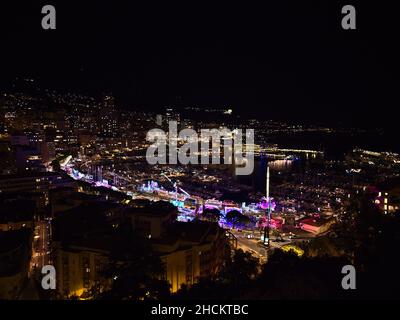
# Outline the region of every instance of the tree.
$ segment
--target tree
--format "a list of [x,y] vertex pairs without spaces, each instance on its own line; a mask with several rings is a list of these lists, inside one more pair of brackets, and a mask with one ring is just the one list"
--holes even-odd
[[235,227],[240,226],[245,226],[251,224],[252,222],[250,218],[244,215],[238,211],[236,210],[232,210],[227,213],[225,218],[228,223],[233,224],[231,225]]
[[129,237],[122,237],[120,243],[120,245],[116,246],[113,252],[111,261],[104,272],[104,275],[113,280],[111,289],[102,296],[106,299],[159,299],[168,297],[170,293],[170,284],[165,280],[161,280],[164,271],[164,267],[159,256],[154,253],[149,243],[142,238],[136,239]]
[[228,261],[224,269],[221,274],[222,278],[230,283],[235,287],[242,286],[249,283],[253,279],[256,277],[259,271],[260,263],[259,259],[255,257],[249,252],[245,252],[241,249],[239,249],[234,252],[232,259]]
[[260,268],[259,259],[253,256],[249,253],[239,249],[234,252],[233,255],[228,258],[223,269],[215,276],[208,276],[200,278],[199,281],[190,287],[184,286],[179,290],[175,297],[179,299],[219,299],[223,297],[227,299],[237,299],[247,290],[251,288],[259,272]]
[[284,252],[281,250],[275,250],[269,257],[260,276],[258,278],[254,286],[244,298],[251,299],[255,298],[262,299],[322,299],[343,297],[344,294],[348,294],[340,286],[342,275],[340,271],[343,266],[350,263],[344,258],[339,258],[325,257],[317,258],[299,257],[293,252]]
[[202,216],[206,219],[211,221],[218,222],[221,216],[221,214],[219,210],[217,209],[204,209]]

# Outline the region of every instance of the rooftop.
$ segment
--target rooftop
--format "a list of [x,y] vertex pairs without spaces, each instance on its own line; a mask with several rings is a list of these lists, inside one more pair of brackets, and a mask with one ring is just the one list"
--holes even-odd
[[63,212],[53,220],[53,224],[54,230],[53,239],[57,241],[64,241],[66,242],[87,237],[92,234],[98,233],[102,233],[106,234],[111,228],[107,220],[107,211],[117,207],[119,205],[110,202],[100,201],[86,203],[71,209]]
[[330,220],[318,218],[306,218],[300,221],[300,223],[301,223],[316,227],[319,227],[325,224],[330,221]]
[[35,201],[18,199],[19,200],[5,201],[0,202],[0,223],[14,222],[27,221],[33,220],[33,217],[35,213],[36,204]]
[[176,221],[169,226],[165,234],[159,239],[154,239],[153,242],[154,244],[165,245],[173,245],[179,243],[179,248],[193,245],[206,243],[212,240],[222,230],[216,222],[203,221],[181,222]]
[[139,215],[160,216],[166,216],[177,211],[176,207],[171,204],[171,203],[164,201],[153,202],[148,200],[142,200],[135,200],[131,202],[129,207],[125,210],[125,214],[131,215],[135,215],[135,214]]
[[61,176],[62,174],[55,172],[35,172],[31,171],[33,172],[20,173],[8,175],[0,175],[0,181],[5,180],[19,179],[28,178],[39,178],[50,177]]

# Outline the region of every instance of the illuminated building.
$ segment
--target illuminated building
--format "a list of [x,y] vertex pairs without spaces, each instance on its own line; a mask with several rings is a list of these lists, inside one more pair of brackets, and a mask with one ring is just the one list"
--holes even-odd
[[224,230],[215,223],[203,221],[198,221],[194,222],[176,222],[169,227],[166,235],[162,238],[152,241],[154,250],[160,254],[165,270],[163,279],[169,282],[171,286],[171,292],[177,292],[183,284],[190,286],[202,277],[208,277],[214,275],[221,269],[225,256],[227,252],[226,247],[227,241]]
[[21,172],[30,171],[45,171],[40,153],[37,148],[33,148],[28,146],[15,146],[15,153],[16,165],[17,169]]
[[383,191],[379,191],[375,199],[375,204],[379,209],[379,210],[385,214],[388,214],[396,212],[400,209],[400,188],[396,187],[389,187],[389,184],[387,188],[382,188]]
[[0,175],[0,194],[14,198],[19,195],[32,200],[36,201],[36,208],[40,211],[44,210],[49,203],[49,191],[54,188],[71,184],[71,181],[60,174],[47,172],[28,172],[24,174]]
[[107,279],[102,277],[101,273],[105,267],[109,262],[110,247],[112,244],[107,238],[102,241],[97,238],[92,241],[89,239],[83,239],[74,243],[60,243],[56,242],[54,247],[55,263],[55,267],[57,271],[56,284],[57,291],[61,297],[67,298],[73,296],[79,297],[89,290],[94,286],[97,286],[103,290],[109,289],[111,285],[111,279]]
[[328,231],[330,226],[334,223],[334,219],[325,220],[318,218],[307,218],[302,220],[299,224],[301,229],[311,233],[318,234]]
[[56,146],[54,142],[39,142],[38,145],[40,152],[42,161],[45,162],[50,162],[55,159],[56,155]]
[[101,109],[99,122],[100,128],[100,132],[103,136],[112,137],[116,137],[117,135],[118,128],[117,124],[118,120],[118,115],[116,107],[114,98],[111,96],[105,96],[103,102],[103,106]]
[[47,192],[51,187],[55,187],[65,182],[64,178],[61,174],[45,172],[31,172],[23,174],[5,175],[0,175],[0,192],[29,192],[33,191],[40,192]]
[[177,216],[177,208],[167,202],[162,201],[151,203],[148,201],[133,201],[134,208],[129,208],[124,214],[130,218],[132,222],[134,232],[138,232],[143,236],[151,240],[154,251],[159,254],[164,264],[165,270],[164,280],[167,280],[171,285],[172,292],[176,292],[180,288],[182,284],[190,285],[196,282],[199,277],[215,274],[222,265],[224,256],[226,252],[225,248],[226,243],[225,232],[217,224],[204,221],[199,221],[187,223],[175,221]]
[[63,298],[68,298],[72,296],[80,296],[85,293],[93,287],[97,287],[100,291],[108,289],[112,280],[102,276],[103,269],[109,262],[110,253],[116,245],[113,237],[108,234],[113,225],[106,220],[112,220],[114,204],[106,202],[87,202],[84,204],[73,208],[57,215],[52,224],[53,228],[52,257],[57,273],[57,292]]
[[180,120],[180,114],[174,111],[173,108],[167,108],[165,114],[165,123],[167,126],[169,122],[172,121],[176,121],[179,126]]

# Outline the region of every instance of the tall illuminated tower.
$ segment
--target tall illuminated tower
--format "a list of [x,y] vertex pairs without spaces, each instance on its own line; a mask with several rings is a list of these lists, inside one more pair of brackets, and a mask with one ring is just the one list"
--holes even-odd
[[266,181],[266,198],[268,202],[269,199],[269,185],[270,175],[269,166],[267,165]]
[[270,242],[270,238],[269,234],[271,215],[271,204],[269,190],[270,176],[270,172],[269,167],[267,164],[266,181],[266,191],[267,211],[267,224],[264,228],[264,245],[265,245],[269,246]]

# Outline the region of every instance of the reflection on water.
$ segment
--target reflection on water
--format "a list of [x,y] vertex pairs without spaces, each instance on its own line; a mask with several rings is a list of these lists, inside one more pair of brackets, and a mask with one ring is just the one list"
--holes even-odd
[[265,192],[266,182],[266,168],[268,162],[271,172],[271,181],[273,181],[275,177],[281,173],[285,172],[302,171],[308,166],[315,162],[317,162],[321,159],[316,158],[304,157],[297,157],[293,159],[279,160],[267,160],[267,157],[262,157],[255,159],[254,170],[252,174],[247,176],[240,176],[234,175],[237,182],[250,186],[252,186],[253,192]]
[[270,170],[275,171],[287,171],[291,169],[293,165],[293,161],[295,160],[272,160],[274,161],[270,161],[269,164]]

